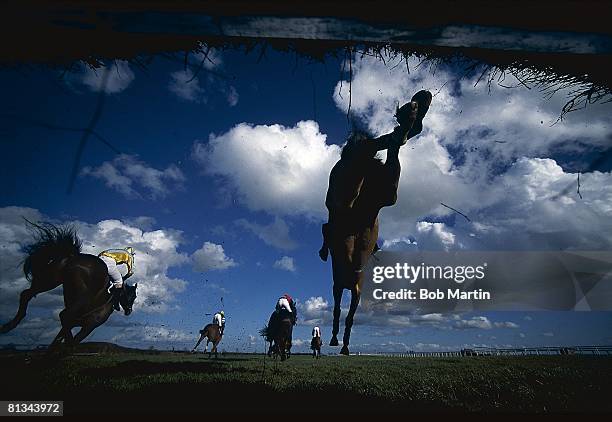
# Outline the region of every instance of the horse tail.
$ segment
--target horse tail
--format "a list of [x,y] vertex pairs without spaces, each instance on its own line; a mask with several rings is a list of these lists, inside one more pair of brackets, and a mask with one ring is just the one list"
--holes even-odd
[[27,256],[24,261],[23,270],[26,278],[31,282],[34,277],[38,273],[51,263],[56,263],[66,258],[79,255],[82,249],[82,242],[76,233],[76,229],[72,225],[56,226],[48,222],[34,223],[24,218],[27,223],[34,232],[34,242],[22,248]]
[[259,331],[260,336],[264,337],[267,342],[272,342],[273,338],[272,337],[272,333],[270,327],[269,329],[269,325],[263,325],[265,326],[261,329]]

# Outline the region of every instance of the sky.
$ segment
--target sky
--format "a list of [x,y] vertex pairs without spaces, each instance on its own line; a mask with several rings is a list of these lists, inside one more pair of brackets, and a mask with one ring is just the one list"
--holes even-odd
[[[87,339],[134,347],[183,350],[194,346],[200,329],[220,308],[225,310],[228,326],[220,349],[229,351],[262,352],[265,346],[257,331],[266,323],[278,297],[287,292],[297,299],[300,320],[294,332],[294,350],[306,352],[311,328],[320,324],[325,342],[331,337],[331,266],[318,258],[329,173],[351,128],[360,127],[377,136],[392,131],[396,102],[404,103],[421,88],[435,94],[422,132],[400,151],[402,170],[397,204],[380,212],[380,246],[390,250],[610,250],[612,245],[612,163],[603,159],[595,170],[588,165],[611,145],[610,104],[593,104],[557,122],[567,91],[546,99],[538,89],[526,89],[510,76],[501,84],[476,83],[479,73],[464,78],[459,65],[430,66],[410,57],[407,68],[401,58],[386,57],[384,62],[367,55],[353,57],[349,120],[348,67],[332,56],[319,63],[268,49],[264,55],[237,50],[212,50],[208,57],[192,52],[187,69],[181,56],[156,56],[144,67],[122,61],[109,62],[98,71],[78,65],[68,72],[50,67],[20,67],[0,69],[0,122],[2,189],[0,200],[0,321],[10,320],[16,311],[19,292],[28,286],[21,269],[22,249],[32,238],[23,219],[75,224],[84,243],[83,252],[95,254],[109,247],[135,247],[135,274],[129,282],[138,282],[138,296],[132,316],[116,313]],[[501,312],[412,315],[399,319],[376,318],[358,311],[351,341],[352,352],[386,352],[454,350],[464,348],[612,344],[612,312]],[[0,344],[14,343],[25,347],[49,343],[57,333],[62,302],[61,287],[33,298],[26,319],[11,333],[0,337]],[[84,148],[74,181],[71,176],[77,148],[101,101],[101,113]],[[440,205],[441,201],[469,215],[471,222]],[[577,172],[581,172],[581,199],[576,192]],[[341,328],[349,300],[345,291]]]

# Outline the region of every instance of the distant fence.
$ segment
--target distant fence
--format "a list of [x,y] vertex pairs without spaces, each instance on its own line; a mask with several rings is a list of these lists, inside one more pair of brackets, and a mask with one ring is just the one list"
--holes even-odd
[[575,355],[608,356],[612,355],[612,346],[559,346],[557,347],[540,347],[518,348],[488,348],[480,347],[469,349],[464,349],[457,351],[444,351],[422,352],[410,351],[402,353],[390,353],[360,354],[365,355],[396,357],[453,357],[476,356],[516,356]]

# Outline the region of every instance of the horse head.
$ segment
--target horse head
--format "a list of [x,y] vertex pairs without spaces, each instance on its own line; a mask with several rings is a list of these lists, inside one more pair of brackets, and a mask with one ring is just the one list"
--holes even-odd
[[133,305],[135,301],[137,294],[136,296],[137,283],[132,286],[125,284],[122,290],[123,290],[119,300],[121,306],[124,310],[125,315],[127,316],[131,314]]

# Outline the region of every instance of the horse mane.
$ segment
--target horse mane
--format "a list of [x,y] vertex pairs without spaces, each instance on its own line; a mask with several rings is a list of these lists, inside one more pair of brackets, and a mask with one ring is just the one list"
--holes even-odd
[[51,223],[46,222],[34,223],[24,218],[28,225],[34,233],[34,242],[21,248],[27,256],[23,265],[24,273],[29,282],[31,281],[34,270],[53,261],[80,254],[82,249],[82,242],[76,233],[76,229],[71,225],[57,226]]

